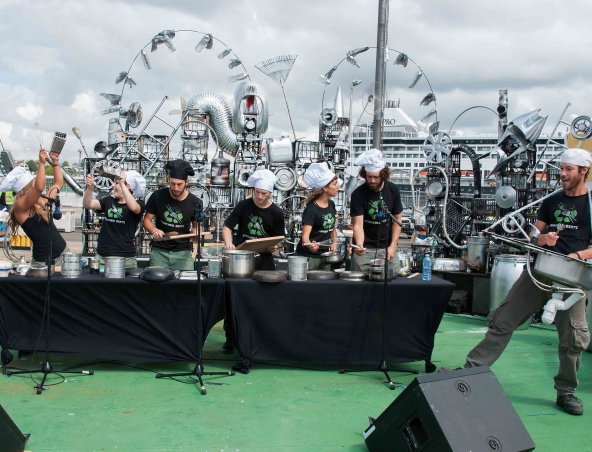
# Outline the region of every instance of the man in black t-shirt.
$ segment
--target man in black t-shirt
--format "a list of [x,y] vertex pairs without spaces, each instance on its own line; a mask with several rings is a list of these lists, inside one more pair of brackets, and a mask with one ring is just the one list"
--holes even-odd
[[135,199],[144,196],[146,180],[137,171],[128,171],[127,173],[122,171],[119,178],[114,181],[112,187],[114,195],[105,197],[99,200],[92,199],[94,186],[94,181],[92,175],[88,174],[86,180],[86,188],[83,198],[83,208],[105,212],[105,217],[99,233],[97,251],[95,259],[99,261],[99,265],[104,266],[104,257],[115,256],[127,258],[125,268],[137,268],[135,237],[136,231],[144,212],[144,202]]
[[[167,163],[164,168],[168,171],[169,187],[160,189],[152,193],[146,206],[146,213],[143,223],[145,230],[155,238],[162,238],[166,235],[170,236],[187,234],[196,231],[197,223],[194,219],[197,205],[201,208],[202,201],[187,190],[188,178],[194,175],[194,171],[190,164],[183,160],[175,160]],[[175,270],[194,270],[194,258],[192,252],[195,237],[190,238],[175,239],[160,241],[153,241],[150,258],[150,265],[166,267]]]
[[[239,202],[225,221],[223,231],[223,238],[226,248],[231,250],[245,241],[251,239],[280,236],[284,236],[284,215],[281,209],[270,200],[276,178],[270,170],[256,170],[247,182],[254,190],[253,197]],[[275,265],[272,255],[277,249],[276,245],[268,247],[267,252],[262,252],[255,260],[255,270],[275,270]],[[238,225],[237,233],[233,242],[232,232]]]
[[[541,233],[537,241],[538,245],[580,260],[592,259],[592,250],[590,246],[592,235],[590,212],[591,200],[585,181],[592,158],[592,154],[580,149],[567,149],[562,156],[560,173],[563,190],[544,200],[540,207],[534,227]],[[539,289],[533,282],[525,269],[498,308],[491,312],[488,318],[488,330],[485,337],[467,356],[465,367],[490,366],[499,358],[509,342],[514,330],[528,319],[550,299],[550,293]],[[577,375],[582,353],[589,345],[590,337],[586,320],[585,296],[567,310],[558,310],[555,317],[555,323],[559,338],[558,351],[560,364],[558,373],[554,378],[554,386],[557,392],[556,404],[571,415],[583,415],[583,403],[574,396],[578,382]],[[537,280],[545,284],[551,284],[550,279],[537,276]],[[559,224],[565,227],[558,229]]]
[[353,164],[364,167],[360,168],[359,176],[365,179],[366,183],[357,188],[351,195],[350,214],[353,224],[353,241],[356,246],[352,255],[351,271],[367,271],[371,260],[378,259],[384,259],[387,253],[389,261],[389,267],[398,273],[399,261],[396,250],[401,231],[400,225],[393,221],[390,216],[391,213],[400,223],[403,209],[399,188],[388,181],[390,174],[390,169],[384,162],[381,151],[377,149],[372,149],[363,153]]

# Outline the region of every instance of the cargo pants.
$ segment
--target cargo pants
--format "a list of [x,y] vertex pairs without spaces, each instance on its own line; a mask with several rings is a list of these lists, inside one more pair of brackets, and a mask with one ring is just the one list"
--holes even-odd
[[[465,367],[490,366],[498,359],[508,344],[515,329],[546,304],[550,296],[550,292],[541,291],[532,281],[527,271],[524,270],[498,308],[491,312],[488,317],[488,330],[484,339],[468,353]],[[590,335],[586,319],[586,297],[575,303],[568,311],[557,311],[555,321],[558,337],[559,370],[554,379],[554,385],[558,395],[574,394],[578,383],[577,374],[580,364],[582,351],[586,349],[590,342]],[[537,276],[537,280],[545,284],[551,284],[549,279]]]

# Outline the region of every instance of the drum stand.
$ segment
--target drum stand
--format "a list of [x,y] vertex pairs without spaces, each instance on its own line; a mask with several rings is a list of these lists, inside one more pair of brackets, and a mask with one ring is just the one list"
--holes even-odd
[[160,373],[156,374],[156,378],[168,378],[186,376],[193,377],[197,377],[200,385],[201,394],[205,395],[207,392],[202,379],[203,376],[221,375],[222,376],[234,376],[236,372],[204,372],[202,361],[203,342],[202,337],[203,331],[201,323],[201,277],[200,273],[201,259],[201,221],[203,218],[203,212],[202,203],[197,203],[194,208],[194,218],[197,224],[196,230],[197,250],[197,300],[197,360],[195,368],[190,372],[181,373],[163,374]]
[[87,375],[95,375],[93,371],[54,370],[49,360],[49,341],[50,319],[50,310],[51,302],[50,298],[51,288],[51,271],[53,258],[52,257],[52,240],[51,227],[53,224],[53,206],[57,201],[53,198],[48,197],[41,195],[47,200],[47,204],[49,219],[49,255],[47,263],[47,287],[45,304],[47,309],[47,318],[45,332],[45,360],[41,365],[41,369],[36,371],[27,370],[11,371],[6,372],[7,376],[22,374],[43,373],[42,381],[34,387],[37,395],[41,394],[43,390],[48,390],[49,388],[44,386],[46,380],[49,374],[54,373],[58,375],[64,373]]
[[[383,303],[382,316],[383,320],[382,329],[382,357],[377,371],[383,372],[391,390],[395,390],[395,384],[391,379],[389,375],[389,370],[395,372],[418,374],[420,372],[416,370],[397,370],[389,369],[386,359],[386,354],[385,350],[386,346],[386,310],[388,275],[389,264],[388,253],[388,244],[385,253],[383,296]],[[400,222],[384,207],[383,208],[379,202],[378,207],[377,217],[381,218],[386,212],[387,216],[387,235],[390,230],[389,225],[391,224],[389,218],[394,222],[401,226]],[[350,372],[375,372],[377,369],[357,370],[352,370],[340,369],[338,373],[343,374]],[[369,281],[368,284],[373,283]],[[383,213],[383,209],[386,211]]]

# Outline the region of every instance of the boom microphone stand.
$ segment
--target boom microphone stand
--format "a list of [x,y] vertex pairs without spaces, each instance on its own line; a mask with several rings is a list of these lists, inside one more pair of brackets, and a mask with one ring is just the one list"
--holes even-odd
[[207,392],[203,383],[202,377],[214,375],[230,376],[234,376],[236,372],[204,372],[202,361],[203,343],[202,339],[203,331],[201,323],[201,277],[200,273],[201,259],[201,221],[204,217],[203,212],[203,205],[201,201],[194,205],[194,213],[193,218],[197,224],[196,230],[197,250],[197,312],[197,360],[195,368],[191,372],[167,374],[156,373],[156,378],[167,378],[183,376],[197,377],[200,385],[201,394],[205,395]]
[[50,299],[51,287],[51,270],[53,261],[52,242],[52,230],[54,215],[55,215],[57,219],[61,218],[61,214],[58,209],[54,214],[53,207],[56,204],[59,209],[59,200],[56,195],[56,199],[44,195],[40,195],[47,200],[47,206],[49,217],[49,254],[47,262],[47,287],[45,304],[47,309],[47,316],[45,342],[45,360],[42,364],[40,370],[34,371],[28,370],[14,371],[8,371],[7,376],[22,374],[43,373],[43,377],[40,383],[34,387],[38,396],[43,390],[47,390],[50,388],[43,386],[49,374],[55,373],[59,375],[63,373],[86,375],[93,375],[94,371],[54,370],[49,360],[49,341],[50,319],[50,309],[51,303]]
[[[379,371],[384,373],[391,390],[395,390],[395,385],[389,376],[389,368],[386,359],[386,304],[387,298],[389,261],[388,256],[388,239],[387,242],[387,246],[385,250],[384,265],[383,303],[382,315],[383,319],[382,330],[382,357],[378,369]],[[386,206],[382,206],[382,202],[380,201],[377,206],[377,216],[381,221],[386,213],[386,224],[387,236],[389,231],[391,231],[391,221],[401,226],[403,225],[389,212]],[[396,372],[418,374],[417,370],[390,370]],[[361,372],[359,371],[340,369],[338,373],[343,374],[347,372]],[[372,369],[370,370],[362,370],[362,372],[367,371],[376,371]],[[382,220],[381,222],[381,231],[382,229]],[[380,200],[382,201],[382,194]],[[381,234],[379,232],[379,239]]]

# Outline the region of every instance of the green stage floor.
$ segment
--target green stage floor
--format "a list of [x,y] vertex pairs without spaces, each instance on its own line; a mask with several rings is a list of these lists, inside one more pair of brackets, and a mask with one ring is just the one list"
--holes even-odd
[[[0,403],[24,433],[32,433],[26,449],[33,451],[204,451],[212,452],[297,451],[366,451],[362,433],[368,425],[368,416],[378,416],[414,377],[408,373],[391,373],[398,389],[389,391],[381,372],[341,374],[334,369],[314,369],[285,365],[256,363],[250,374],[230,377],[205,377],[207,395],[201,395],[198,386],[154,378],[154,372],[180,372],[192,370],[191,363],[134,364],[130,363],[94,363],[86,368],[95,370],[95,376],[68,375],[65,382],[36,396],[30,376],[0,376]],[[540,452],[575,451],[592,451],[592,354],[585,351],[579,373],[580,383],[577,395],[585,404],[587,413],[578,417],[570,416],[555,406],[553,379],[558,363],[556,351],[557,337],[554,331],[532,329],[516,332],[507,350],[492,368]],[[437,334],[433,360],[437,365],[460,366],[467,352],[482,338],[486,323],[480,320],[445,316]],[[204,353],[206,371],[228,371],[238,358],[237,354],[223,355],[221,348],[224,338],[221,323],[209,334]],[[53,356],[51,360],[54,368],[90,363],[86,361]],[[399,365],[397,369],[417,369],[423,374],[424,362]],[[17,359],[10,365],[29,368],[31,356],[23,360]],[[61,379],[54,375],[48,383],[56,383]],[[122,366],[121,364],[135,365],[143,369]],[[44,356],[37,355],[36,363]]]

